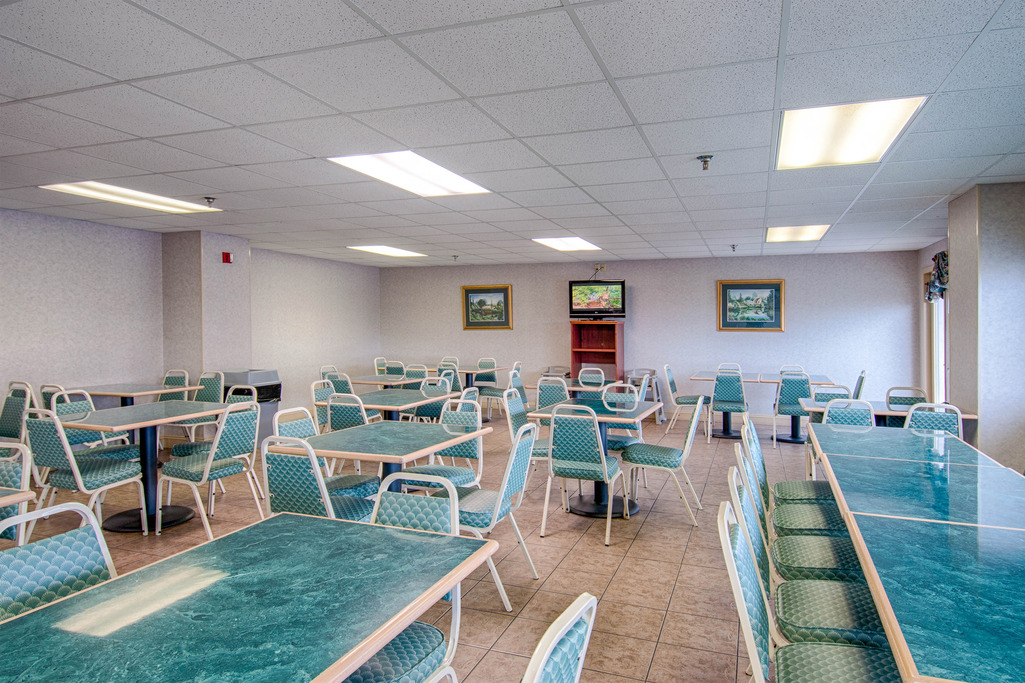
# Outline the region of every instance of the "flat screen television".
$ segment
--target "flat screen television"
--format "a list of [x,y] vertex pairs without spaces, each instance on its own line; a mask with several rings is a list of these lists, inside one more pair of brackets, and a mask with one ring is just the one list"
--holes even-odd
[[585,281],[569,281],[569,295],[570,301],[569,310],[571,318],[624,318],[626,314],[625,280],[585,280]]

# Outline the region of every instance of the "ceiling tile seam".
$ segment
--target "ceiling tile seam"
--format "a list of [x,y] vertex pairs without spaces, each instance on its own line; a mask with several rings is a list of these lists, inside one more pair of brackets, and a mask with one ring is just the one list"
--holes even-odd
[[[1014,0],[1004,0],[1000,7],[996,10],[984,27],[977,33],[975,38],[962,54],[936,89],[936,93],[957,92],[965,92],[969,89],[958,91],[948,91],[945,86],[955,72],[971,51],[974,46],[979,43],[980,39],[996,29],[992,28],[1003,16],[1008,11],[1010,6],[1014,4]],[[1020,87],[1020,85],[1011,87]]]
[[[586,30],[575,9],[567,6],[566,12],[598,67],[604,75],[610,87],[632,123],[632,127],[637,133],[654,161],[663,175],[663,180],[669,183],[675,197],[680,203],[687,220],[692,223],[694,222],[688,209],[661,158],[655,151],[653,146],[616,82],[595,44]],[[596,202],[607,210],[603,202]],[[615,216],[615,212],[609,212]]]
[[[0,32],[0,36],[9,41],[22,47],[47,56],[62,62],[93,73],[115,82],[119,79],[111,75],[48,51],[21,41]],[[32,96],[24,98],[19,98],[5,94],[5,96],[10,96],[14,102],[28,101],[38,96]],[[89,90],[94,88],[98,85],[110,85],[108,84],[95,84],[97,85],[83,87],[70,92],[76,92],[80,90]],[[6,6],[0,3],[0,7]]]
[[230,50],[181,25],[151,9],[132,0],[121,0],[126,4],[133,7],[145,13],[199,41],[206,44],[215,49],[229,55],[235,60],[242,60],[241,56],[234,53]]
[[[895,40],[878,43],[869,43],[826,49],[816,50],[805,52],[790,52],[785,57],[804,57],[812,55],[824,55],[863,50],[870,48],[881,48],[891,46],[898,46],[916,43],[920,43],[946,39],[947,40],[968,36],[979,36],[984,29],[977,31],[968,31],[900,40]],[[975,39],[971,41],[974,45]]]
[[[768,173],[772,173],[777,163],[779,138],[781,132],[782,110],[782,97],[784,81],[784,77],[791,9],[791,0],[783,0],[781,5],[780,28],[778,39],[776,77],[774,88],[773,113],[770,134],[770,153]],[[770,217],[770,207],[767,193],[763,217],[763,241],[767,233]]]

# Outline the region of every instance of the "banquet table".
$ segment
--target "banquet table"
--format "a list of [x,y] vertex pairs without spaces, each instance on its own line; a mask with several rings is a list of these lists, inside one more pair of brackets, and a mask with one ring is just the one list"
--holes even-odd
[[495,552],[498,542],[282,513],[245,528],[0,624],[6,654],[0,660],[0,680],[36,681],[85,680],[110,682],[225,681],[342,681]]
[[[643,420],[654,414],[664,405],[660,402],[648,401],[639,401],[634,409],[626,411],[614,411],[609,409],[602,400],[588,399],[572,399],[550,406],[533,410],[527,414],[529,419],[551,418],[553,410],[556,406],[572,405],[589,407],[594,411],[597,419],[599,436],[603,452],[607,452],[608,428],[617,425],[626,426]],[[607,485],[602,481],[594,481],[593,486],[593,495],[589,500],[583,497],[571,499],[570,511],[583,516],[598,517],[605,517],[610,500]],[[624,502],[621,496],[613,496],[610,501],[613,506],[613,515],[621,515]],[[636,502],[629,501],[631,515],[640,510]]]
[[851,535],[904,682],[960,681],[975,683],[1021,681],[1025,665],[1025,620],[1022,616],[1020,569],[1025,565],[1025,477],[1005,467],[950,434],[942,431],[812,424],[812,442]]
[[[158,449],[157,428],[161,425],[171,424],[193,418],[217,415],[230,405],[225,403],[186,401],[174,400],[106,409],[83,413],[75,413],[58,416],[63,425],[85,430],[111,432],[138,430],[139,436],[140,459],[149,530],[155,529],[158,471]],[[139,511],[135,509],[121,512],[106,518],[103,523],[103,529],[110,531],[132,533],[142,532]],[[189,521],[195,514],[190,506],[163,506],[162,527],[167,528]]]

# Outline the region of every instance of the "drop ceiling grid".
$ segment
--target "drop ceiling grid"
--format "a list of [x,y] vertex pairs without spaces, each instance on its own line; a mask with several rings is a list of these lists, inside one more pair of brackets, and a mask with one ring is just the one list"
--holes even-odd
[[[2,104],[0,206],[62,213],[176,230],[188,225],[258,237],[261,225],[320,222],[324,257],[353,261],[344,248],[354,240],[389,236],[414,249],[444,238],[481,258],[497,259],[493,239],[459,239],[475,235],[503,235],[503,253],[543,260],[529,236],[571,234],[606,242],[609,257],[638,259],[651,251],[680,255],[656,237],[675,234],[713,246],[732,238],[761,251],[763,226],[791,217],[873,221],[887,230],[870,246],[928,244],[936,228],[913,229],[919,214],[982,177],[1025,178],[1019,151],[1025,141],[1019,114],[1025,99],[1021,74],[1021,13],[981,0],[954,11],[941,2],[933,9],[911,0],[878,0],[840,9],[824,0],[793,2],[782,18],[779,0],[732,0],[696,9],[658,0],[626,0],[562,6],[549,0],[517,4],[443,1],[429,11],[416,2],[301,0],[284,20],[273,2],[241,17],[227,1],[215,20],[200,0],[92,0],[44,25],[30,18],[48,9],[55,0],[25,0],[0,7],[0,54],[10,54],[21,78],[0,77],[0,94],[31,99]],[[773,101],[833,102],[855,94],[933,94],[942,81],[951,91],[935,95],[876,175],[862,167],[771,172]],[[323,161],[328,155],[388,151],[411,148],[497,191],[486,198],[419,199]],[[215,193],[231,211],[169,223],[147,212],[47,197],[33,187],[65,173],[77,179],[115,178],[128,187],[192,198]],[[82,7],[101,8],[138,31],[130,42],[149,44],[136,63],[116,49],[97,49],[97,24]],[[773,86],[781,25],[787,31],[783,91]],[[715,153],[711,172],[701,172],[695,155]],[[85,36],[62,42],[58,36],[81,24]],[[884,68],[894,58],[907,66],[898,74]],[[823,43],[823,25],[836,35]]]

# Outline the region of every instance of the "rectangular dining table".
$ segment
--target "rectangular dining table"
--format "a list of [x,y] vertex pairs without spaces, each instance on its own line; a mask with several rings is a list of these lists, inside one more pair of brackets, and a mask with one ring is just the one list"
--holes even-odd
[[[69,414],[58,416],[63,425],[85,430],[111,432],[138,430],[141,468],[149,530],[155,529],[158,471],[158,449],[157,428],[161,425],[171,424],[193,418],[217,415],[225,410],[230,404],[174,400],[112,408],[85,413]],[[103,522],[103,529],[110,531],[132,533],[141,532],[141,521],[138,509],[121,512],[107,517]],[[167,505],[163,507],[162,526],[166,528],[189,521],[195,515],[191,507]]]
[[0,660],[0,679],[24,681],[103,681],[107,683],[189,681],[342,681],[497,551],[498,542],[291,514],[280,514],[0,624],[6,654]]
[[351,377],[349,381],[353,384],[375,385],[385,387],[392,387],[414,382],[418,382],[423,380],[406,378],[404,375],[395,375],[384,374],[380,375],[372,375]]
[[[910,406],[891,406],[885,401],[874,401],[867,401],[872,406],[877,426],[887,426],[887,417],[895,417],[906,418]],[[968,443],[976,443],[978,416],[972,413],[962,412],[963,436]],[[825,410],[825,403],[815,401],[810,398],[803,398],[799,400],[801,407],[808,413],[823,414]]]
[[[321,434],[305,439],[319,457],[375,462],[382,464],[382,478],[399,471],[406,465],[444,449],[491,433],[493,429],[489,426],[480,429],[458,425],[394,421],[386,420]],[[306,454],[302,450],[278,444],[270,447],[270,451],[298,455]]]
[[[435,402],[458,398],[461,394],[454,392],[430,396],[426,396],[419,390],[393,389],[383,389],[358,395],[366,410],[380,410],[385,421],[399,421],[401,412]],[[327,401],[317,401],[314,406],[321,407],[327,406]]]
[[119,383],[113,384],[78,387],[76,389],[88,392],[91,396],[120,397],[121,406],[127,406],[134,405],[135,398],[147,397],[179,392],[185,392],[202,389],[202,385],[172,386],[160,384]]
[[1025,666],[1025,628],[1020,573],[1025,563],[1025,476],[1006,468],[959,439],[943,431],[812,424],[812,445],[823,467],[858,555],[904,682],[963,681],[969,683],[1021,682]]
[[[550,406],[533,410],[526,415],[530,419],[551,418],[554,407],[569,405],[590,407],[595,413],[598,424],[598,433],[603,453],[607,451],[609,426],[628,425],[644,420],[657,412],[664,405],[660,402],[652,401],[639,401],[632,410],[610,410],[602,400],[590,399],[572,399]],[[593,486],[593,494],[590,500],[581,497],[571,500],[570,511],[583,516],[596,517],[605,517],[609,503],[613,506],[613,515],[621,515],[624,502],[621,496],[609,496],[608,488],[604,481],[594,481]],[[636,513],[640,508],[635,501],[628,501],[630,514]]]
[[[487,373],[496,373],[496,379],[499,372],[509,369],[509,366],[500,366],[493,368],[479,368],[476,366],[459,366],[456,371],[464,375],[464,379],[463,388],[468,388],[474,386],[476,375]],[[428,372],[438,373],[438,368],[435,366],[428,366]]]

